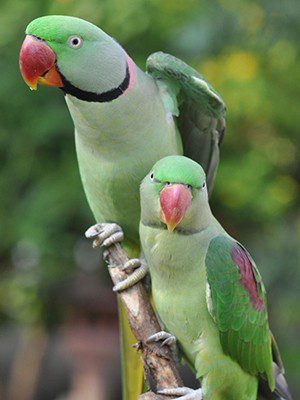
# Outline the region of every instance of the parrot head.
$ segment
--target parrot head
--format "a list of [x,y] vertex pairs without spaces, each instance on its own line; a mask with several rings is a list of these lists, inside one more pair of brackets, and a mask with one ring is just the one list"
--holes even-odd
[[112,100],[125,92],[132,82],[133,63],[121,46],[112,38],[93,24],[78,18],[66,16],[46,16],[33,20],[26,29],[26,36],[21,48],[19,62],[22,75],[28,86],[33,90],[37,90],[37,84],[59,87],[65,92],[85,101],[108,101]]
[[168,156],[158,161],[154,166],[150,172],[144,179],[141,185],[141,197],[142,219],[156,224],[159,222],[165,224],[170,232],[173,232],[179,224],[181,228],[193,229],[193,226],[199,226],[199,211],[203,211],[203,206],[208,207],[208,197],[205,179],[205,172],[199,164],[189,158],[182,156]]

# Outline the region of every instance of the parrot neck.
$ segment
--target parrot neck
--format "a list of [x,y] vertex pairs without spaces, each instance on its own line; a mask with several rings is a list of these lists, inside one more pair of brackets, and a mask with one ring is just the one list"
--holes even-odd
[[128,64],[131,76],[129,85],[123,94],[113,101],[101,103],[97,102],[89,102],[78,99],[68,94],[65,96],[75,127],[77,139],[82,145],[96,149],[104,156],[111,156],[113,150],[114,154],[118,149],[123,152],[128,151],[133,152],[133,147],[144,146],[146,139],[148,143],[158,139],[159,133],[154,131],[149,136],[147,127],[153,126],[153,118],[161,116],[159,114],[165,113],[162,102],[153,101],[158,95],[158,89],[153,79],[144,73],[136,67],[131,60]]
[[90,102],[103,103],[110,102],[116,99],[124,94],[131,89],[135,82],[135,67],[133,62],[127,54],[124,49],[122,49],[125,57],[126,63],[126,73],[124,78],[122,82],[118,83],[114,88],[98,93],[93,91],[83,90],[75,86],[59,71],[60,76],[62,80],[63,86],[61,89],[64,93],[83,101]]

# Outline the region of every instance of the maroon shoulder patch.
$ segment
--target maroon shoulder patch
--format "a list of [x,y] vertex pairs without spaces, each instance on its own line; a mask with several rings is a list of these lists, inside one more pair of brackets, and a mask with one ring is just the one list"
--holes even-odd
[[240,246],[236,245],[231,248],[231,255],[232,259],[237,266],[241,276],[240,281],[244,288],[249,294],[249,298],[253,308],[258,311],[262,311],[264,308],[263,302],[258,295],[257,286],[255,278],[253,272],[251,262],[246,254]]

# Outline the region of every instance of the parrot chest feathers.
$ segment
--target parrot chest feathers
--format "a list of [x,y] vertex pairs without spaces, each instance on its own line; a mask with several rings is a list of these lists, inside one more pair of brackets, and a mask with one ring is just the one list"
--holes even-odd
[[[204,265],[204,255],[196,244],[197,240],[193,237],[197,235],[190,235],[190,238],[185,235],[174,233],[170,233],[166,230],[146,226],[140,228],[148,233],[142,235],[142,244],[146,258],[149,264],[152,284],[154,302],[156,306],[159,316],[166,326],[166,329],[176,336],[178,340],[183,347],[189,348],[193,342],[197,339],[203,330],[206,324],[206,318],[210,319],[207,309],[206,300],[206,281]],[[180,254],[177,249],[182,248],[184,242],[184,249],[188,246],[190,249],[188,257],[184,254]]]
[[[105,103],[99,103],[83,101],[69,95],[65,96],[66,101],[74,123],[77,134],[85,146],[101,150],[102,155],[109,158],[112,154],[125,153],[129,156],[138,156],[138,152],[143,153],[143,160],[145,155],[145,144],[147,144],[147,154],[153,152],[151,160],[152,164],[167,154],[182,154],[182,147],[180,136],[170,111],[166,110],[160,96],[158,88],[153,79],[140,71],[137,75],[137,81],[131,89],[113,101]],[[145,174],[149,171],[145,169]],[[149,166],[149,170],[153,164]]]
[[82,101],[67,95],[66,100],[75,124],[75,139],[80,173],[87,198],[90,206],[98,222],[114,221],[123,227],[126,239],[128,235],[138,242],[138,221],[140,212],[139,195],[139,186],[142,179],[157,160],[169,154],[182,154],[182,147],[178,132],[174,123],[170,124],[167,119],[167,114],[162,103],[159,99],[157,87],[151,78],[144,74],[146,81],[138,80],[132,89],[112,102],[106,103],[92,103]]

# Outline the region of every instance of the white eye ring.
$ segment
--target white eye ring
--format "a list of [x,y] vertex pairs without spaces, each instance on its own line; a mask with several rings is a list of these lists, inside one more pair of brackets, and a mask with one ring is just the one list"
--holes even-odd
[[206,186],[206,183],[205,180],[201,188],[200,189],[201,191],[205,191],[204,190]]
[[152,172],[150,176],[150,180],[153,181],[154,181],[154,173]]
[[68,38],[67,43],[68,46],[74,49],[79,49],[83,44],[83,39],[79,36],[73,35]]

